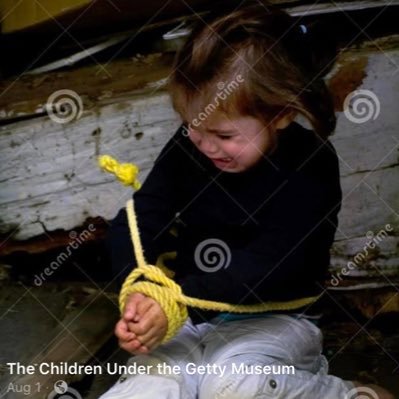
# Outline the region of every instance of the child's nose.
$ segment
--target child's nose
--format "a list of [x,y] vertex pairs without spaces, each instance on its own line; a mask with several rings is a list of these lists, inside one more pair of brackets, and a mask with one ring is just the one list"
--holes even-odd
[[216,152],[217,150],[217,146],[214,140],[208,135],[203,135],[200,140],[200,147],[201,151],[207,154],[211,154]]

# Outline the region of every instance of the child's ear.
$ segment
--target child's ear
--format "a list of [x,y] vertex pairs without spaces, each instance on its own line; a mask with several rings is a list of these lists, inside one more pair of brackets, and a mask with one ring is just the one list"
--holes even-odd
[[275,122],[275,126],[276,130],[282,130],[289,126],[295,118],[297,116],[297,112],[295,111],[289,111],[282,116]]

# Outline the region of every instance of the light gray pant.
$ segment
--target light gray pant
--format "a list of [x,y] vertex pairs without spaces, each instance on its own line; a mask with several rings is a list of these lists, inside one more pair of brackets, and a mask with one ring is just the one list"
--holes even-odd
[[[264,399],[269,398],[280,399],[345,399],[349,391],[355,387],[352,383],[328,374],[328,362],[322,354],[322,334],[318,327],[306,319],[282,314],[272,314],[264,317],[233,321],[222,321],[216,317],[210,322],[197,325],[187,322],[176,337],[171,341],[159,347],[150,354],[135,356],[130,359],[128,364],[151,366],[149,372],[142,375],[125,375],[100,399]],[[175,367],[169,375],[167,365]]]

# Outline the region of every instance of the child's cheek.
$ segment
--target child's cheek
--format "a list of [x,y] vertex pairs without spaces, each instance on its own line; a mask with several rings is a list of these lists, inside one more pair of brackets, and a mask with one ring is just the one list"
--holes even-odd
[[232,143],[226,143],[224,146],[223,151],[226,156],[235,159],[239,159],[242,154],[243,151],[245,151],[245,147],[241,145],[238,143],[230,142]]

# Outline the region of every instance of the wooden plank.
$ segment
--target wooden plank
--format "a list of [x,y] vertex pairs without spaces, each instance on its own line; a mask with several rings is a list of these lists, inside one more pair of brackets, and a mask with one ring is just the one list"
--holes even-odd
[[[54,230],[62,226],[67,230],[80,225],[89,217],[103,216],[107,219],[112,218],[119,207],[123,205],[132,192],[129,188],[122,187],[110,176],[100,171],[97,165],[97,155],[108,153],[122,160],[135,160],[145,172],[140,178],[144,178],[160,149],[177,127],[179,123],[171,108],[168,96],[160,94],[151,97],[139,98],[131,101],[103,107],[99,116],[93,113],[70,125],[67,134],[63,125],[55,123],[48,119],[37,123],[27,122],[20,123],[18,131],[13,129],[11,134],[3,134],[0,139],[1,148],[6,149],[13,145],[17,152],[12,153],[6,150],[3,157],[5,167],[2,172],[3,188],[0,194],[2,220],[8,227],[3,232],[25,239],[43,233],[44,228],[48,231]],[[17,213],[18,219],[13,220],[6,216]],[[39,131],[45,132],[45,140]],[[23,165],[18,164],[23,157]]]
[[93,112],[93,108],[103,106],[112,102],[117,103],[135,96],[150,94],[164,86],[165,80],[170,72],[173,59],[173,55],[156,53],[144,57],[139,55],[128,60],[116,60],[109,64],[99,65],[101,64],[92,65],[68,71],[54,72],[36,76],[26,76],[0,81],[0,121],[6,122],[18,118],[37,115],[38,117],[46,115],[45,106],[50,95],[58,90],[67,89],[76,92],[82,102],[83,115]]

